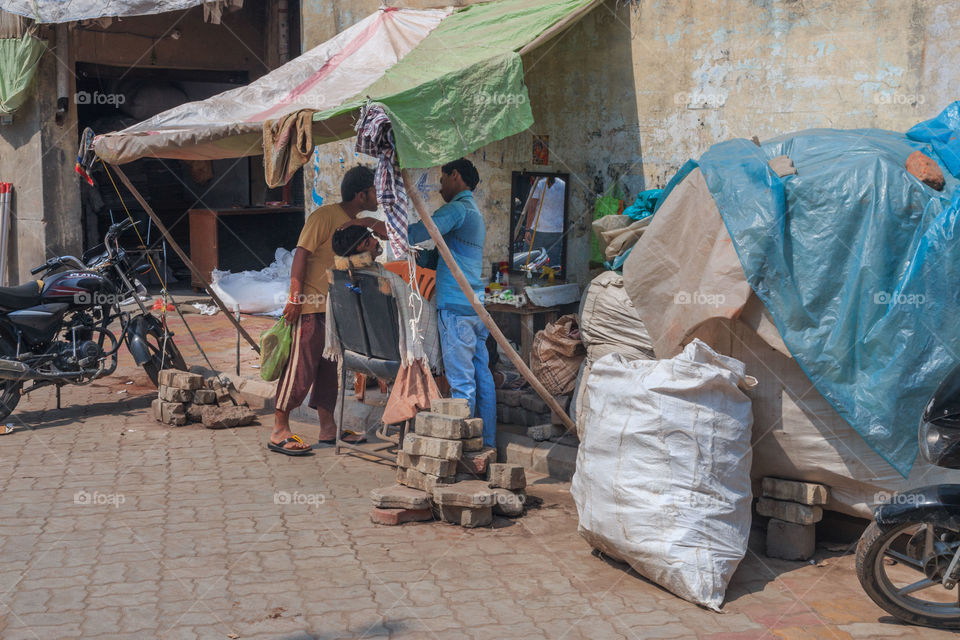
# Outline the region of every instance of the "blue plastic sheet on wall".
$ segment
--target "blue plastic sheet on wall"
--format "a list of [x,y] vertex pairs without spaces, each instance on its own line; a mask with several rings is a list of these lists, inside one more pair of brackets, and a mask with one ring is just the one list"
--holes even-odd
[[[959,122],[955,102],[936,123],[929,143],[898,133],[880,130],[810,130],[770,140],[760,146],[742,138],[715,145],[698,162],[736,248],[748,282],[769,310],[788,348],[817,389],[866,441],[902,475],[907,476],[918,453],[917,428],[924,406],[940,382],[960,360],[960,191],[945,156],[955,146]],[[905,171],[906,158],[917,149],[937,159],[945,171],[946,187],[938,192]],[[778,155],[789,155],[798,173],[780,179],[766,163]]]

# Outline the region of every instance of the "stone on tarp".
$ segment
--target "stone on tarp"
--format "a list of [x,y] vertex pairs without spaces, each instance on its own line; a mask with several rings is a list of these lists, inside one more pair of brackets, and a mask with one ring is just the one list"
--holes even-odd
[[929,186],[939,191],[943,189],[945,184],[944,176],[936,161],[918,150],[910,154],[906,161],[906,170],[910,173]]
[[370,498],[375,507],[395,509],[426,509],[431,507],[432,503],[431,495],[424,491],[401,485],[392,485],[371,490]]

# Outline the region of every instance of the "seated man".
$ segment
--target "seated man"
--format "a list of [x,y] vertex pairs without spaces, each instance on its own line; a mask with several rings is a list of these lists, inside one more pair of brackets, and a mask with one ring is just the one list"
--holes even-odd
[[[412,288],[406,279],[388,270],[373,260],[382,253],[382,247],[366,226],[350,225],[337,230],[332,237],[333,252],[338,256],[347,257],[367,253],[370,257],[371,266],[356,268],[359,273],[371,273],[387,281],[397,304],[400,333],[400,353],[404,364],[408,365],[414,358],[425,357],[432,371],[437,372],[443,370],[437,326],[435,304],[425,299],[411,301]],[[328,308],[325,357],[339,357],[340,346],[336,339],[335,325],[332,314]],[[417,319],[417,336],[413,335],[411,328],[411,319]]]

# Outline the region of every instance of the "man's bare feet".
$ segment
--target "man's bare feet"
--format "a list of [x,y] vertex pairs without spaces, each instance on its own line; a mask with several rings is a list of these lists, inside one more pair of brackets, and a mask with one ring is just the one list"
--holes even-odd
[[289,413],[279,411],[275,411],[275,423],[270,438],[271,445],[279,445],[286,440],[281,448],[292,451],[300,451],[309,450],[310,446],[292,433],[289,426]]

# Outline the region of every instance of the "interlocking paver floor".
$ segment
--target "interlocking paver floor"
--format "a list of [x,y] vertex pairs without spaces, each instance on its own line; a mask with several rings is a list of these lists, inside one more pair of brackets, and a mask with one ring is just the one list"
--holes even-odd
[[[776,562],[749,552],[730,588],[724,615],[708,612],[675,597],[616,564],[596,557],[577,533],[576,511],[565,485],[540,478],[528,492],[543,501],[519,520],[497,519],[493,528],[468,530],[435,522],[381,528],[369,522],[369,490],[391,482],[394,474],[388,466],[324,450],[309,458],[286,458],[265,450],[266,426],[213,432],[199,427],[170,428],[152,421],[148,408],[152,395],[145,376],[126,359],[116,375],[84,387],[63,389],[64,408],[56,411],[53,390],[42,390],[24,400],[11,420],[22,429],[0,439],[0,636],[5,639],[130,638],[656,638],[947,638],[947,633],[899,625],[872,604],[858,587],[850,554],[819,552],[816,564]],[[228,366],[233,337],[222,318],[198,318],[192,324],[224,368]],[[315,426],[297,425],[305,437],[316,438]],[[257,332],[270,322],[256,318],[248,325]],[[182,333],[177,335],[188,358],[193,354]],[[244,349],[244,368],[253,359]]]

